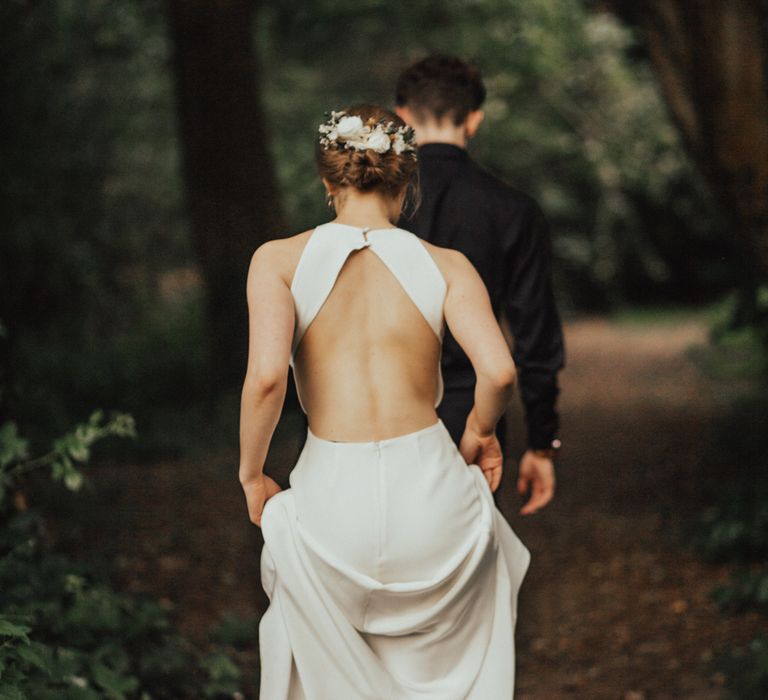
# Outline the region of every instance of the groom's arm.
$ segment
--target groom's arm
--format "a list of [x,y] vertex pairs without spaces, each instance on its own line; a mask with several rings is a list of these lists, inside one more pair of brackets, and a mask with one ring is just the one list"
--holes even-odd
[[516,221],[513,229],[507,232],[509,236],[505,271],[507,275],[503,309],[514,338],[513,356],[518,370],[518,381],[526,415],[529,449],[549,449],[557,436],[559,424],[556,402],[559,392],[557,373],[564,365],[564,344],[561,324],[554,297],[552,286],[550,233],[546,219],[537,204],[530,199],[524,216]]

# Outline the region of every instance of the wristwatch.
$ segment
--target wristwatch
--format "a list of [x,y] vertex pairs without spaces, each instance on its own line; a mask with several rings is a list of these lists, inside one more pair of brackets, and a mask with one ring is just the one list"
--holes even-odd
[[562,446],[561,440],[555,437],[548,448],[532,449],[531,452],[538,457],[547,458],[553,460],[556,458]]

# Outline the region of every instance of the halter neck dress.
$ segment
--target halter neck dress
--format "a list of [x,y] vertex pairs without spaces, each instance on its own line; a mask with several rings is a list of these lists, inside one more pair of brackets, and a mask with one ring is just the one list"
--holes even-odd
[[[264,543],[260,578],[271,603],[260,621],[261,700],[508,700],[514,696],[514,632],[517,614],[517,594],[530,562],[530,553],[495,506],[491,492],[479,466],[466,464],[441,420],[426,428],[389,439],[363,442],[333,442],[309,433],[290,478],[290,488],[276,494],[266,503],[261,521]],[[297,315],[290,364],[302,337],[324,303],[351,252],[369,247],[385,264],[441,340],[446,283],[435,262],[418,237],[402,229],[368,230],[331,222],[315,228],[304,248],[291,285]],[[443,397],[439,364],[435,406]]]

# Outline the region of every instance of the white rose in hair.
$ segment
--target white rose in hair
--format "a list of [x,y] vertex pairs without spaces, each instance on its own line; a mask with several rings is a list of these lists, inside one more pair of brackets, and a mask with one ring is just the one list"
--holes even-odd
[[382,130],[376,130],[367,138],[367,147],[380,154],[388,151],[390,147],[390,137]]
[[336,126],[336,130],[339,138],[347,140],[356,136],[365,129],[364,128],[362,120],[359,116],[346,116],[339,120]]
[[395,154],[400,155],[405,149],[407,145],[401,133],[396,133],[392,142],[392,147]]

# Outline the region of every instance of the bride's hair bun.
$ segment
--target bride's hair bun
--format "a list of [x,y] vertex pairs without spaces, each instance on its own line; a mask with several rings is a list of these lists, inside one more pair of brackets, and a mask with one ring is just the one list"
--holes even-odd
[[331,126],[321,127],[321,133],[326,134],[319,142],[316,156],[320,176],[336,187],[350,186],[364,192],[379,191],[390,196],[397,196],[411,183],[417,168],[416,149],[409,143],[403,146],[402,133],[409,129],[395,113],[375,105],[362,104],[352,106],[339,113],[334,113],[334,119],[341,114],[360,118],[363,124],[384,124],[391,131],[393,142],[399,138],[400,148],[389,147],[383,142],[385,150],[366,147],[362,142],[356,147],[343,147],[339,143],[327,137],[336,135]]
[[364,189],[369,186],[373,186],[386,180],[389,174],[385,155],[379,154],[374,151],[369,149],[361,151],[351,151],[348,157],[348,173],[354,177],[355,185],[359,189]]

